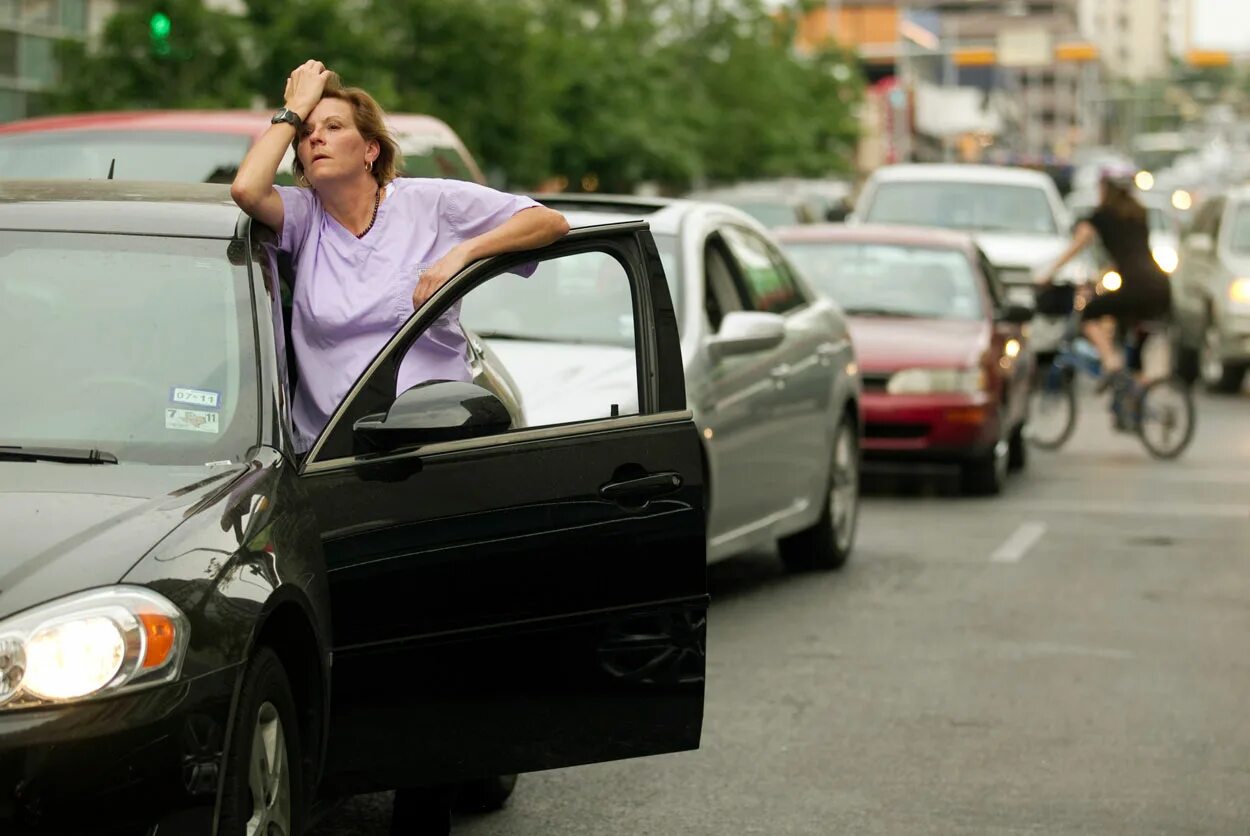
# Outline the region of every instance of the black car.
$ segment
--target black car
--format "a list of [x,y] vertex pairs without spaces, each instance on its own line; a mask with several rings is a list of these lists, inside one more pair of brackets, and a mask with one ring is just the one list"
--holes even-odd
[[[706,599],[702,459],[696,430],[686,406],[677,329],[659,255],[644,222],[579,229],[547,249],[474,263],[421,309],[377,356],[307,455],[296,455],[289,413],[296,369],[287,352],[291,277],[270,230],[240,215],[223,186],[61,182],[0,184],[0,527],[0,824],[2,834],[195,833],[300,832],[331,799],[377,789],[456,784],[503,797],[511,783],[496,776],[698,747],[702,720]],[[406,347],[462,296],[524,264],[537,263],[532,292],[542,292],[542,276],[575,284],[589,262],[612,267],[629,286],[624,320],[611,317],[612,340],[631,333],[637,359],[638,405],[635,415],[605,407],[604,417],[532,427],[482,357],[474,355],[475,382],[427,382],[394,396]]]

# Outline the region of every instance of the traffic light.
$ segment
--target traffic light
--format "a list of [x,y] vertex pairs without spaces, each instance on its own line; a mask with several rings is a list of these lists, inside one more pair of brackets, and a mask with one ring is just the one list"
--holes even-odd
[[149,19],[149,32],[153,52],[160,56],[168,56],[171,52],[170,36],[172,27],[171,18],[163,12],[156,12]]

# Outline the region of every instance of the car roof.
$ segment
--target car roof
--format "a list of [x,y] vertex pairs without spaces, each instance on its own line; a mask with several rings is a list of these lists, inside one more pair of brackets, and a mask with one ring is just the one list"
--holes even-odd
[[811,224],[800,226],[777,228],[772,231],[782,243],[847,242],[891,244],[910,246],[959,249],[970,253],[975,246],[975,240],[971,235],[956,231],[925,227],[864,224]]
[[73,180],[11,181],[0,180],[0,230],[63,231],[217,238],[232,239],[238,227],[241,212],[231,199],[228,185],[108,180]]
[[[263,134],[270,125],[271,112],[267,111],[239,110],[141,110],[75,114],[24,119],[0,125],[0,135],[39,132],[114,131],[186,131],[246,135],[255,138]],[[456,135],[444,121],[425,114],[387,113],[387,121],[392,129],[404,133],[418,133],[453,140]]]
[[878,168],[871,177],[876,183],[895,182],[947,182],[951,181],[962,182],[1043,186],[1054,183],[1048,175],[1035,170],[1017,167],[968,164],[900,164]]

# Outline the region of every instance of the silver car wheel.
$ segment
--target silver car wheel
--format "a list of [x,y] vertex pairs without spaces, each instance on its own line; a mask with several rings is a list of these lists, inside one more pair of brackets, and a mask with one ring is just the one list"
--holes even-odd
[[1201,373],[1204,383],[1211,387],[1219,386],[1224,376],[1224,364],[1220,354],[1220,334],[1215,324],[1209,324],[1204,332],[1200,364]]
[[260,706],[253,732],[249,765],[248,783],[252,798],[253,812],[246,826],[247,836],[291,836],[291,787],[286,739],[278,710],[271,702],[266,701]]
[[829,496],[830,511],[839,550],[847,550],[854,535],[854,522],[859,489],[858,459],[851,430],[845,424],[839,432],[835,445],[832,484]]

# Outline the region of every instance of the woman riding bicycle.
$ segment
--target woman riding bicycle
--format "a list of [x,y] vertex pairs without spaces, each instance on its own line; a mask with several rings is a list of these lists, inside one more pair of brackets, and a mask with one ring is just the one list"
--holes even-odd
[[1097,238],[1110,256],[1121,279],[1119,288],[1105,287],[1106,292],[1088,299],[1081,313],[1082,333],[1097,349],[1101,358],[1104,380],[1110,382],[1124,377],[1124,360],[1116,344],[1116,325],[1124,332],[1145,320],[1165,318],[1171,310],[1171,292],[1168,278],[1155,261],[1150,248],[1146,210],[1133,195],[1133,174],[1120,170],[1105,170],[1100,179],[1101,201],[1095,211],[1076,226],[1072,243],[1055,264],[1035,279],[1040,285],[1049,285],[1058,271]]

